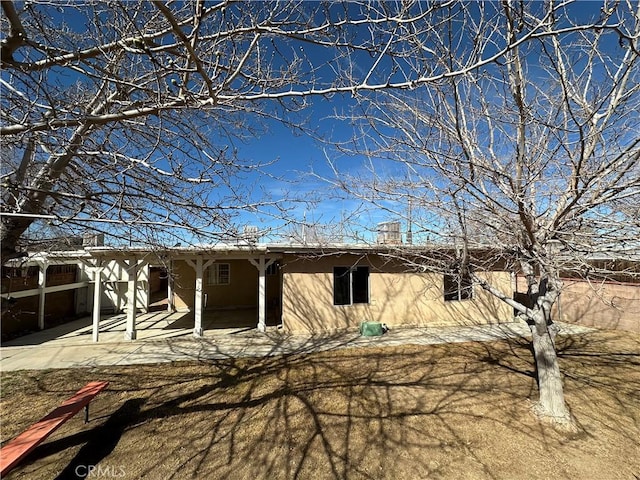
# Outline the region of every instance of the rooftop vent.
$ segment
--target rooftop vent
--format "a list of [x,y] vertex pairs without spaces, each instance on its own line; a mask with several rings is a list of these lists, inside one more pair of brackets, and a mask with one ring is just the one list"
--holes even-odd
[[257,243],[259,239],[259,230],[257,226],[247,225],[243,227],[242,239],[250,243]]
[[389,222],[383,222],[378,224],[377,233],[377,243],[384,245],[398,245],[402,243],[401,238],[400,221],[391,221]]
[[87,234],[83,235],[82,240],[82,247],[93,247],[104,246],[104,234]]

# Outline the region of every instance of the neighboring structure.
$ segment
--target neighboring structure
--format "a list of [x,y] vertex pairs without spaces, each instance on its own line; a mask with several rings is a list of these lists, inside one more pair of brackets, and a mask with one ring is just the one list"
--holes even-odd
[[79,280],[82,276],[77,264],[59,264],[51,265],[44,261],[21,268],[3,266],[1,284],[3,296],[2,321],[2,340],[38,329],[48,328],[64,322],[67,319],[75,317],[77,313],[86,313],[86,290],[88,282]]
[[[223,316],[225,310],[245,310],[253,313],[257,330],[265,331],[267,324],[278,325],[289,332],[316,332],[357,328],[361,321],[380,321],[391,327],[496,323],[512,321],[514,316],[511,308],[479,287],[474,287],[464,279],[445,275],[412,271],[391,254],[393,247],[382,245],[305,245],[247,244],[173,248],[157,251],[136,248],[120,249],[99,246],[77,251],[58,252],[32,257],[22,270],[37,268],[38,285],[32,279],[25,289],[16,289],[14,280],[2,279],[3,302],[9,302],[28,297],[38,298],[38,327],[45,328],[50,295],[60,291],[73,292],[74,313],[93,312],[93,341],[99,341],[100,313],[105,310],[127,312],[125,338],[132,340],[137,337],[137,311],[148,311],[152,295],[163,282],[168,311],[193,312],[193,331],[196,336],[203,335],[203,316]],[[477,272],[510,296],[517,291],[514,276],[497,265],[489,271]],[[47,274],[70,266],[75,269],[73,282],[57,285],[47,281]],[[562,293],[560,318],[569,322],[577,313],[570,309],[569,293]],[[602,317],[611,316],[611,312],[600,309]]]
[[[9,338],[21,333],[50,327],[92,312],[94,305],[98,305],[97,311],[104,313],[113,313],[122,311],[127,306],[129,295],[129,280],[126,261],[118,259],[105,260],[93,258],[85,249],[81,251],[62,251],[45,254],[41,253],[30,256],[28,260],[22,259],[20,266],[3,266],[1,282],[2,296],[2,339]],[[136,303],[144,311],[148,310],[152,289],[157,282],[158,273],[145,264],[137,271]],[[101,266],[102,280],[97,301],[95,294],[95,273],[97,264]]]

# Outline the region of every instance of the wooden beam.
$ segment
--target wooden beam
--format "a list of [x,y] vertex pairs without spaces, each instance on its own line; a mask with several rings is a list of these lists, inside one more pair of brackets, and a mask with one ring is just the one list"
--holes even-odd
[[[91,284],[90,282],[84,281],[82,282],[78,282],[46,287],[44,289],[45,294],[74,289],[84,288]],[[5,299],[12,298],[22,298],[26,297],[39,295],[40,291],[39,287],[38,289],[32,289],[13,292],[2,294],[1,297]]]
[[138,263],[137,258],[133,257],[129,259],[129,264],[127,270],[128,279],[127,280],[128,284],[127,297],[128,295],[126,322],[125,340],[135,340],[137,337],[136,325],[137,305],[137,281]]
[[46,290],[45,292],[46,284],[46,275],[49,264],[46,260],[38,261],[39,273],[38,279],[39,295],[38,324],[38,328],[42,331],[45,327],[45,310]]

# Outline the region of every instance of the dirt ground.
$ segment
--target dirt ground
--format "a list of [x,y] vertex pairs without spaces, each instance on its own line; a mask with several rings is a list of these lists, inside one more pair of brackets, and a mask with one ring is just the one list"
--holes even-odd
[[64,425],[7,477],[32,479],[83,478],[95,466],[88,478],[163,479],[333,479],[639,479],[640,475],[640,334],[616,331],[601,331],[558,340],[567,401],[577,422],[578,432],[560,431],[535,419],[531,407],[537,395],[531,352],[525,341],[374,348],[355,348],[308,355],[140,366],[2,373],[1,386],[2,441],[10,439],[59,404],[90,380],[110,380],[110,387],[92,402],[90,424],[84,425],[81,413]]

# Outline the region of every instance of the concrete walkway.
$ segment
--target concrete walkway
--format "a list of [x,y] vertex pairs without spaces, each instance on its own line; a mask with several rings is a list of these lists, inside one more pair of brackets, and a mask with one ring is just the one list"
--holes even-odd
[[[99,343],[92,343],[90,319],[83,319],[30,335],[3,344],[0,350],[0,370],[7,371],[30,369],[48,369],[160,363],[190,360],[222,359],[232,357],[258,357],[286,354],[301,354],[341,348],[404,345],[422,345],[443,343],[477,341],[489,341],[507,338],[530,337],[528,327],[521,322],[495,325],[452,327],[404,328],[393,329],[380,337],[363,337],[352,331],[329,334],[307,335],[292,335],[270,326],[266,333],[260,333],[251,327],[206,329],[204,338],[193,338],[190,328],[184,328],[190,321],[164,313],[141,315],[138,341],[123,341],[123,316],[114,316],[101,321],[101,335]],[[560,323],[561,334],[577,334],[594,330],[587,327]]]

